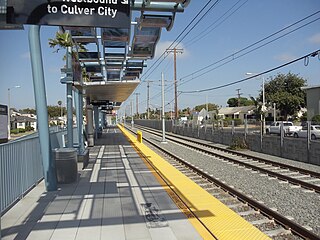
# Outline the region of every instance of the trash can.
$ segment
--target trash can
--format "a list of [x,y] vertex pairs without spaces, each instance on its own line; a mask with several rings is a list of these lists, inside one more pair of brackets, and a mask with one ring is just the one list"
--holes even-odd
[[73,148],[56,148],[58,149],[54,149],[54,157],[56,165],[56,169],[57,181],[59,183],[72,183],[76,181],[77,181],[78,176],[77,161],[77,150]]

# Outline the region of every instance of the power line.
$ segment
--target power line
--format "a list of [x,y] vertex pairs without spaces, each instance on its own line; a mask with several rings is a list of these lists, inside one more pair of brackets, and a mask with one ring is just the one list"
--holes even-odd
[[[208,73],[229,63],[254,51],[267,45],[275,41],[296,31],[314,22],[319,20],[320,18],[318,18],[305,24],[290,31],[257,47],[246,52],[236,57],[234,55],[242,52],[247,49],[256,45],[271,37],[276,35],[281,32],[315,15],[319,13],[320,11],[318,11],[304,18],[299,20],[292,24],[276,32],[271,34],[264,38],[234,53],[202,68],[196,71],[181,78],[179,79],[181,80],[189,77],[192,76],[192,78],[186,81],[181,82],[178,86],[180,86],[187,83]],[[222,62],[223,62],[223,63],[207,71],[196,76],[193,75],[206,69],[219,63]],[[166,88],[166,92],[172,89],[172,86]],[[150,98],[152,99],[160,95],[159,92],[158,94]],[[225,62],[222,61],[224,61],[228,59],[228,58],[232,58],[231,59]]]
[[[182,31],[170,45],[168,48],[171,48],[175,43],[184,33],[198,17],[213,0],[209,0],[204,6],[196,15],[191,21]],[[198,25],[201,20],[202,20],[204,16],[208,14],[208,12],[221,0],[216,0],[216,1],[204,14],[195,24],[187,33],[182,39],[183,39],[190,33],[192,29],[194,29],[196,25]],[[165,54],[165,50],[158,58],[150,67],[145,73],[144,75],[146,75],[159,61]],[[162,61],[158,64],[146,78],[148,78],[154,71],[164,60],[168,55],[166,55]],[[175,47],[180,43],[181,43],[182,40],[181,39]]]
[[[320,53],[320,49],[315,51],[286,63],[273,68],[260,73],[258,73],[250,77],[249,77],[236,81],[226,84],[221,85],[216,87],[208,88],[200,90],[187,91],[183,91],[180,93],[198,93],[210,91],[219,89],[233,85],[250,80],[250,79],[255,78],[262,75],[266,74],[284,67],[294,63],[303,59],[309,59],[309,57],[313,57],[318,56],[319,58]],[[305,60],[305,62],[309,62],[307,61]]]
[[[250,53],[267,45],[277,40],[294,32],[320,19],[320,17],[308,23],[293,30],[278,37],[263,44],[242,54],[238,56],[231,55],[232,57],[231,59],[211,69],[196,76],[193,76],[192,79],[183,82],[179,85],[182,85],[195,79],[200,77],[229,63]],[[211,66],[223,61],[225,58],[222,60],[220,60],[211,65]],[[181,77],[180,81],[182,79]],[[229,56],[228,58],[230,58]]]
[[268,39],[280,33],[297,24],[319,13],[320,11],[318,11],[302,19],[297,21],[294,23],[286,27],[259,40],[236,52],[225,57],[200,69],[181,78],[179,79],[181,80],[192,76],[194,80],[193,74],[196,74],[221,62],[228,59],[228,58],[232,58],[232,60],[231,61],[235,59],[243,56],[268,44],[277,40],[281,38],[310,24],[320,19],[320,18],[318,18],[299,27],[289,32],[284,34],[279,37],[268,42],[246,53],[235,58],[235,55],[244,51]]
[[216,8],[216,5],[221,1],[219,0],[215,0],[217,1],[213,3],[213,4],[201,17],[194,25],[179,41],[175,46],[174,48],[176,48],[185,38],[189,33],[190,35],[190,33],[204,18],[215,6]]
[[[199,41],[209,34],[224,22],[229,18],[244,5],[250,0],[247,0],[244,2],[227,16],[221,21],[219,23],[219,20],[220,20],[232,10],[237,4],[243,0],[239,0],[220,17],[215,21],[207,27],[195,37],[188,42],[186,43],[186,47],[190,46]],[[214,26],[210,31],[209,29],[213,26]],[[218,24],[215,26],[214,27],[217,22]]]

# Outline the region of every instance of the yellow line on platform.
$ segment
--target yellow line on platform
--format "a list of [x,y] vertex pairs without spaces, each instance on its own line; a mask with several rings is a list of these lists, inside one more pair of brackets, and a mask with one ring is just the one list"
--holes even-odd
[[[145,145],[137,141],[135,137],[120,125],[117,125],[120,129],[129,140],[133,144],[140,155],[143,155],[156,169],[160,173],[161,177],[154,172],[154,174],[158,180],[164,187],[171,197],[187,216],[189,220],[195,228],[204,239],[235,240],[244,240],[246,239],[251,240],[270,239],[270,238],[240,216],[226,206],[194,182]],[[178,198],[172,193],[172,189],[180,197]],[[186,204],[187,204],[188,208],[184,207],[181,200]],[[181,198],[180,203],[176,200]],[[192,214],[189,212],[188,207],[192,212]],[[193,213],[197,218],[193,217]],[[169,184],[170,188],[166,186]]]

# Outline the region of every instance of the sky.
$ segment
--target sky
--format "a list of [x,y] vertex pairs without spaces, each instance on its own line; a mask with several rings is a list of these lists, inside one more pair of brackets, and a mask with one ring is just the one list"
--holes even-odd
[[[212,88],[245,78],[247,72],[258,73],[265,71],[320,49],[320,0],[220,0],[197,25],[193,28],[177,47],[183,49],[183,53],[177,56],[178,102],[179,108],[193,107],[206,102],[214,103],[222,107],[226,106],[229,98],[238,96],[236,89],[240,89],[241,96],[249,98],[249,96],[257,97],[261,89],[262,77],[267,80],[279,73],[294,73],[307,80],[307,85],[320,85],[320,61],[317,57],[309,59],[307,67],[303,60],[262,76],[241,83],[211,91],[190,94],[186,92]],[[25,25],[23,30],[0,30],[0,104],[8,104],[8,88],[12,89],[10,94],[11,106],[19,109],[35,107],[28,37],[29,26]],[[173,57],[171,53],[157,68],[150,68],[163,52],[176,38],[208,1],[204,0],[192,0],[183,13],[177,13],[172,31],[163,29],[154,59],[148,61],[141,78],[141,83],[135,92],[139,93],[139,112],[146,112],[147,80],[153,81],[150,86],[151,107],[158,108],[161,102],[160,93],[161,89],[160,85],[161,73],[163,71],[166,81],[165,101],[173,106]],[[41,38],[43,62],[44,66],[48,105],[56,105],[59,100],[66,102],[65,86],[60,83],[61,74],[60,70],[63,66],[63,51],[54,54],[54,49],[48,47],[48,39],[54,37],[58,27],[52,26],[41,26]],[[289,26],[289,28],[247,49],[247,47]],[[211,64],[207,74],[195,73],[200,69]],[[135,104],[136,97],[133,95],[123,104],[122,109],[126,108],[132,98]],[[316,12],[316,14],[295,25],[290,27],[294,23]],[[255,49],[263,44],[267,45]],[[17,84],[22,87],[16,89]]]

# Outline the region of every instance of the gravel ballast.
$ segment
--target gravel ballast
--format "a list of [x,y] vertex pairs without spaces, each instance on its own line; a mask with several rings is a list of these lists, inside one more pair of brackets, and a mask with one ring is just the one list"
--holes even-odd
[[[320,194],[301,188],[293,187],[293,185],[254,171],[221,160],[214,157],[210,156],[194,151],[179,144],[174,143],[168,140],[168,144],[161,144],[161,146],[167,150],[175,153],[175,155],[179,156],[202,169],[227,184],[235,187],[235,189],[240,190],[247,195],[251,195],[253,199],[263,202],[268,207],[276,210],[281,214],[293,218],[293,220],[301,225],[306,227],[316,234],[320,236]],[[149,134],[144,131],[143,135],[154,142],[160,144],[161,138]],[[313,172],[317,170],[311,164],[297,163],[301,167],[306,166],[306,169],[313,168]],[[282,161],[284,160],[274,158],[276,160]],[[291,164],[294,161],[288,160]],[[258,155],[258,153],[254,153],[254,155]],[[266,155],[265,154],[260,156],[262,157]]]

